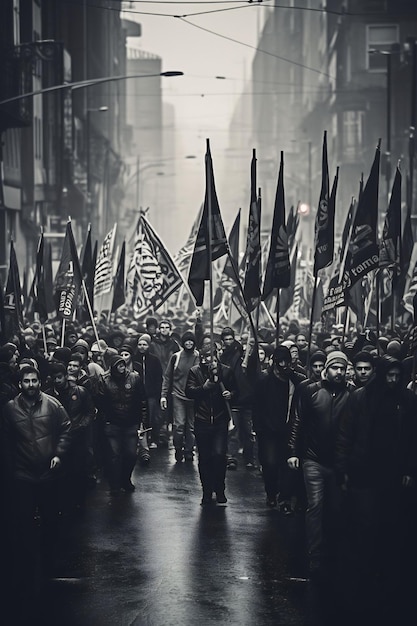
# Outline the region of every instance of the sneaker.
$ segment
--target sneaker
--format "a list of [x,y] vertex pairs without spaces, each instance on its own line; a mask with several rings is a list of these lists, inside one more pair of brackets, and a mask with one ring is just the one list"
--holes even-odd
[[227,469],[229,470],[236,471],[237,469],[237,462],[234,460],[231,460],[227,461]]
[[152,442],[151,444],[150,442],[149,449],[157,449],[158,445],[154,442]]
[[266,505],[270,508],[276,508],[277,506],[277,501],[276,497],[272,497],[272,498],[267,497],[266,501]]
[[219,493],[216,493],[216,504],[217,506],[221,506],[223,507],[227,505],[227,499],[223,491]]
[[175,453],[175,459],[177,463],[182,462],[183,458],[184,458],[183,451],[181,450],[176,450]]
[[250,471],[254,470],[255,468],[255,467],[254,463],[250,462],[249,462],[247,463],[246,464],[246,469]]

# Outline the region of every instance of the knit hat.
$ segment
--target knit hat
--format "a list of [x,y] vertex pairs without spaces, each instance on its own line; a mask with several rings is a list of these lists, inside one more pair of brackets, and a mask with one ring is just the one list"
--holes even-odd
[[341,351],[336,350],[331,352],[330,352],[327,357],[325,364],[325,369],[336,364],[342,364],[346,367],[348,363],[348,359],[346,355]]
[[158,322],[156,318],[154,317],[148,317],[147,319],[146,317],[145,323],[147,328],[151,325],[157,326],[158,324]]
[[113,356],[112,354],[108,360],[109,368],[112,369],[120,362],[124,363],[124,359],[119,355],[118,354],[114,354]]
[[221,333],[221,339],[224,339],[224,337],[229,336],[235,337],[235,333],[233,329],[230,327],[224,327]]
[[310,364],[311,364],[319,362],[325,363],[326,361],[326,355],[323,351],[319,350],[317,350],[311,355],[310,360]]
[[49,369],[52,376],[56,374],[62,373],[66,374],[67,372],[66,366],[62,362],[56,361],[57,362],[52,361],[49,366]]
[[196,342],[195,334],[194,333],[190,331],[186,331],[182,336],[181,339],[181,343],[183,347],[186,341],[193,341],[194,345]]
[[84,350],[88,353],[88,352],[90,348],[88,342],[83,339],[78,339],[74,345],[71,349],[74,352],[78,352],[81,350],[79,349]]
[[58,343],[55,337],[47,337],[46,339],[46,343],[47,345],[56,346],[58,345]]
[[67,365],[71,357],[71,349],[68,347],[60,347],[55,350],[53,357],[54,361],[58,361]]
[[0,362],[5,363],[9,363],[11,360],[16,351],[16,348],[10,344],[5,344],[4,346],[0,347]]
[[151,340],[151,336],[149,334],[145,333],[138,337],[138,342],[141,341],[146,341],[150,346]]
[[282,344],[277,346],[274,350],[272,357],[274,363],[276,364],[281,361],[285,361],[290,362],[291,360],[291,356],[290,351],[288,347]]
[[129,352],[129,354],[133,355],[134,351],[134,349],[131,344],[124,343],[119,349],[119,353],[124,352]]

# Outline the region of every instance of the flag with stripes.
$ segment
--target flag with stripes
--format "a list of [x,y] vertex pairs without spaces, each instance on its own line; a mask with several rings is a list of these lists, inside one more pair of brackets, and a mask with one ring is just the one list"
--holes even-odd
[[127,275],[127,300],[132,308],[134,318],[139,319],[152,311],[156,311],[182,284],[183,280],[176,266],[169,253],[158,236],[144,216],[140,215],[136,231],[134,248],[131,254]]
[[94,299],[110,292],[112,286],[113,272],[113,250],[117,224],[115,224],[111,231],[106,235],[98,254],[95,268],[94,291]]

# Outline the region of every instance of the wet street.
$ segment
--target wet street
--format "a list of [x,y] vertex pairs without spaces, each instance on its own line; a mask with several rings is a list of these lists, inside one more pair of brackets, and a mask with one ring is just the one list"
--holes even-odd
[[[137,466],[134,477],[136,492],[111,498],[103,481],[90,494],[86,511],[76,519],[63,523],[57,536],[49,536],[50,546],[44,550],[43,583],[37,605],[30,608],[30,616],[21,623],[68,626],[163,626],[256,625],[315,626],[359,623],[363,612],[341,593],[338,581],[327,581],[325,587],[306,581],[306,564],[304,558],[303,514],[288,516],[266,508],[262,479],[258,471],[251,472],[242,467],[227,474],[228,507],[200,507],[201,494],[196,460],[192,463],[175,464],[173,450],[152,450],[152,462],[147,468]],[[6,624],[17,624],[13,608]],[[363,624],[379,623],[363,618]]]

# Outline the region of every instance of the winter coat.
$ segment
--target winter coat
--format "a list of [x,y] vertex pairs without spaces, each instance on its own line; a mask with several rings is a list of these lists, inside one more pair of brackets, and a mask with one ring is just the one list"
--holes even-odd
[[[400,484],[401,477],[407,475],[417,478],[417,397],[409,389],[399,389],[397,394],[388,394],[375,377],[368,385],[353,392],[349,399],[346,412],[341,421],[336,441],[336,468],[341,482],[344,475],[348,476],[350,484],[357,487],[382,486],[394,481]],[[378,433],[376,428],[386,420],[386,430]]]
[[149,353],[157,357],[160,362],[162,367],[162,371],[165,372],[167,366],[171,356],[175,353],[179,351],[181,347],[176,340],[172,337],[168,337],[166,341],[157,336],[152,339],[151,345],[150,343]]
[[234,374],[238,390],[238,395],[234,397],[231,403],[233,408],[243,407],[248,408],[252,407],[253,397],[253,385],[242,366],[243,358],[244,355],[242,345],[235,340],[232,345],[224,349],[219,359],[221,363],[231,368]]
[[276,377],[271,368],[269,368],[267,375],[261,378],[256,385],[255,390],[253,408],[253,423],[254,429],[257,434],[263,433],[264,434],[270,433],[279,434],[286,445],[288,437],[288,427],[293,401],[295,391],[305,378],[297,372],[292,372],[288,381],[284,381]]
[[98,393],[96,398],[97,406],[101,416],[105,421],[115,425],[122,426],[142,425],[147,426],[148,416],[145,390],[141,378],[137,372],[127,372],[121,377],[113,375],[113,370],[111,369],[102,376],[98,386]]
[[48,481],[60,474],[55,470],[50,470],[50,461],[55,455],[64,460],[71,443],[70,422],[68,415],[63,406],[54,398],[40,391],[39,395],[32,408],[26,401],[21,393],[4,407],[3,426],[3,454],[6,467],[6,474],[11,478],[34,483]]
[[95,408],[90,395],[82,386],[69,382],[67,387],[59,391],[53,387],[44,392],[58,400],[63,405],[69,416],[71,423],[71,432],[85,428],[93,421],[95,414]]
[[170,394],[171,394],[183,400],[189,401],[191,400],[185,396],[185,389],[188,375],[191,368],[199,363],[199,353],[195,350],[190,352],[183,349],[178,352],[173,354],[170,359],[163,378],[161,397],[168,398]]
[[208,368],[200,364],[191,368],[187,380],[185,391],[185,395],[189,398],[194,400],[194,412],[196,421],[201,421],[212,424],[219,420],[228,421],[230,416],[228,405],[221,393],[226,389],[232,393],[232,402],[234,397],[237,393],[237,387],[234,375],[231,369],[225,365],[218,363],[218,382],[214,383],[214,387],[209,389],[204,388],[204,383],[210,378]]
[[144,385],[145,392],[147,398],[155,398],[159,401],[161,395],[162,379],[163,372],[160,360],[154,355],[149,353],[137,353],[133,358],[133,368],[139,375]]
[[295,456],[315,461],[325,466],[334,467],[335,442],[340,419],[348,400],[350,391],[346,385],[334,386],[324,379],[319,382],[306,386],[300,394],[294,418],[291,422],[290,426],[289,447],[291,456]]

